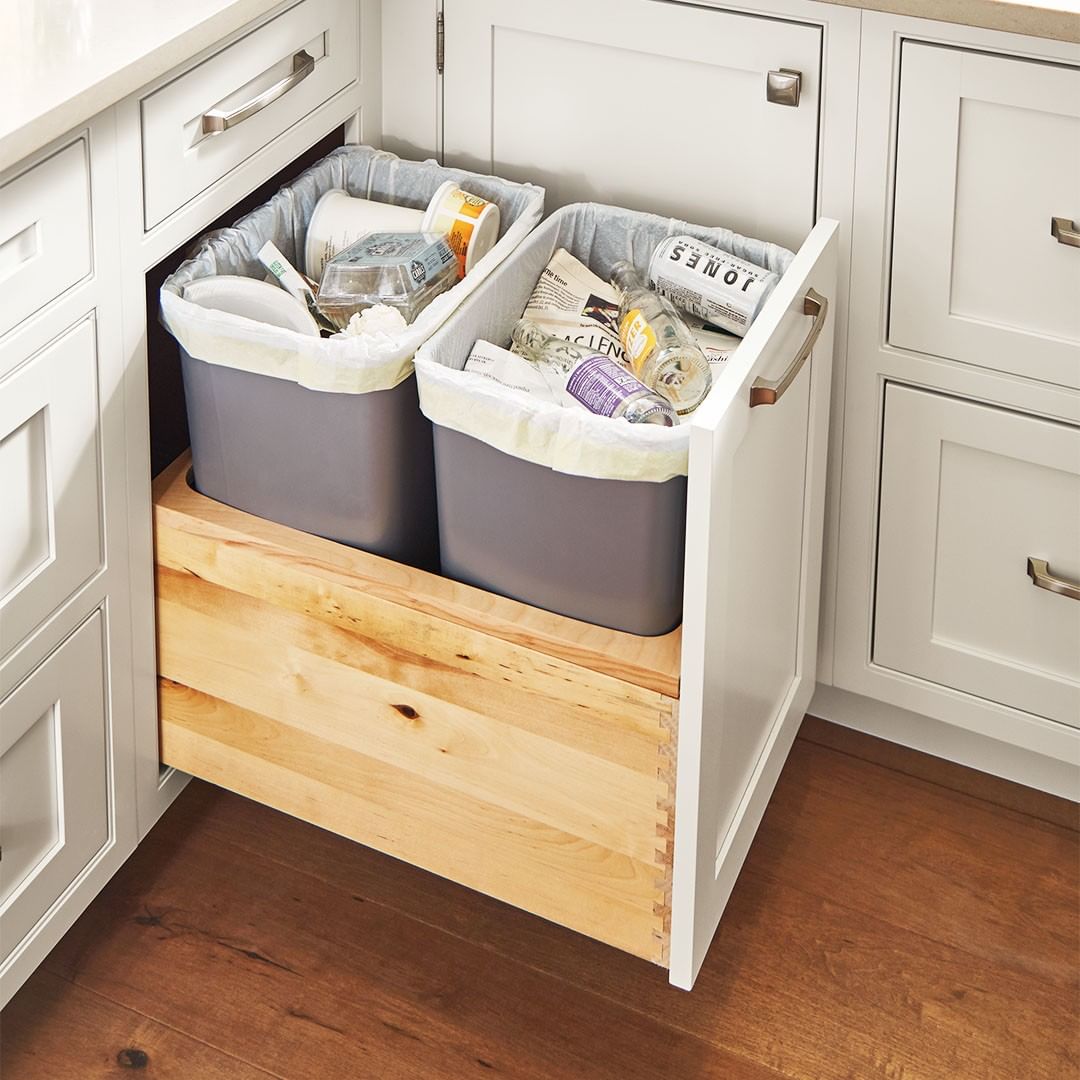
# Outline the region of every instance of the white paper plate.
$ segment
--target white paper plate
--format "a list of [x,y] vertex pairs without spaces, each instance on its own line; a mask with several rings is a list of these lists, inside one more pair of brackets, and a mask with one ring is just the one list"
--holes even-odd
[[315,337],[319,337],[319,328],[315,320],[301,303],[278,285],[261,280],[239,276],[219,275],[195,280],[184,287],[183,298],[205,308],[222,311]]

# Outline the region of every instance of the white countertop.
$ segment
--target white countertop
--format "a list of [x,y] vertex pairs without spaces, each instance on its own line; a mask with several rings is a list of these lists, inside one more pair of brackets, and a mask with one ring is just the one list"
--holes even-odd
[[282,0],[0,0],[0,172],[255,19],[282,5]]
[[[283,4],[283,0],[0,0],[0,172],[244,26]],[[1080,0],[829,0],[838,4],[918,16],[1074,42],[1080,41]]]

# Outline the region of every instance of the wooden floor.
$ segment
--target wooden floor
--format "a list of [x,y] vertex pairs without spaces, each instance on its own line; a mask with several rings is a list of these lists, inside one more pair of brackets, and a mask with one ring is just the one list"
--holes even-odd
[[90,1080],[134,1069],[149,1077],[201,1080],[259,1077],[398,1080],[503,1076],[531,1080],[696,1080],[1002,1078],[1006,1080],[1070,1080],[1080,1075],[1077,807],[809,719],[792,753],[693,994],[672,990],[659,969],[205,784],[193,784],[2,1014],[2,1080]]

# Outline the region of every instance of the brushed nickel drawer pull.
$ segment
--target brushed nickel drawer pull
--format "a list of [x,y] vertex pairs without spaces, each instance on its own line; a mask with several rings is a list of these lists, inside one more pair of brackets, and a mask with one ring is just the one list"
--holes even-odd
[[1036,587],[1076,600],[1080,600],[1080,583],[1067,580],[1053,575],[1046,560],[1027,557],[1027,573]]
[[202,132],[206,135],[219,134],[249,118],[282,96],[312,74],[315,69],[316,60],[305,50],[301,50],[292,57],[293,69],[291,73],[230,113],[214,109],[202,115]]
[[1063,217],[1052,217],[1051,224],[1051,235],[1059,244],[1075,247],[1080,247],[1080,231],[1073,220]]
[[803,315],[813,316],[814,321],[802,345],[784,375],[777,382],[758,377],[751,386],[750,395],[750,407],[775,404],[795,379],[809,356],[825,324],[828,310],[828,300],[811,287],[804,296]]
[[798,107],[801,94],[801,72],[796,69],[782,69],[769,71],[767,75],[766,96],[768,102],[793,107]]

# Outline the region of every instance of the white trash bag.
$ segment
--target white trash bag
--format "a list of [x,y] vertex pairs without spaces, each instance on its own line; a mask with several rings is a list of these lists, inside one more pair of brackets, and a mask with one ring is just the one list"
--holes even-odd
[[606,281],[614,264],[624,258],[645,270],[654,249],[666,236],[686,234],[782,275],[790,265],[795,254],[777,245],[740,236],[724,228],[705,228],[669,218],[592,203],[563,206],[534,231],[490,278],[482,295],[472,298],[442,329],[419,348],[415,360],[421,409],[433,423],[469,435],[507,454],[572,475],[604,479],[662,482],[688,473],[690,427],[686,423],[673,427],[630,423],[547,402],[538,397],[501,387],[482,375],[462,370],[476,339],[505,345],[539,278],[555,251],[563,247]]
[[[190,356],[211,363],[287,380],[314,390],[356,394],[395,387],[412,373],[414,353],[522,241],[542,218],[545,189],[440,166],[433,161],[410,162],[374,148],[349,146],[334,151],[232,227],[209,235],[193,256],[165,281],[160,292],[162,322]],[[501,221],[498,242],[459,283],[433,300],[403,332],[315,337],[203,307],[184,299],[184,287],[193,281],[215,275],[235,275],[260,279],[266,275],[257,253],[269,239],[301,270],[307,225],[318,199],[330,189],[341,188],[358,197],[424,210],[436,190],[447,180],[499,206]]]

